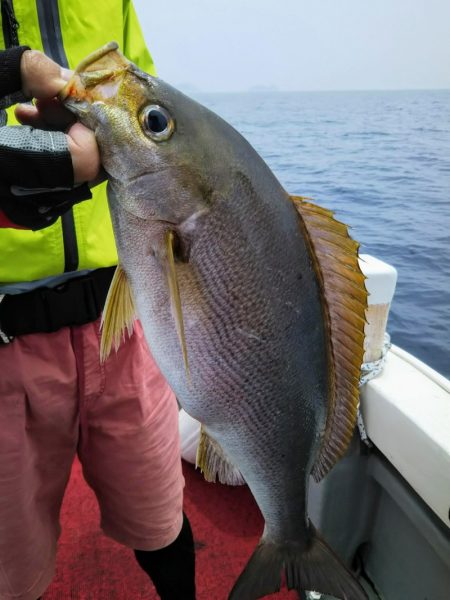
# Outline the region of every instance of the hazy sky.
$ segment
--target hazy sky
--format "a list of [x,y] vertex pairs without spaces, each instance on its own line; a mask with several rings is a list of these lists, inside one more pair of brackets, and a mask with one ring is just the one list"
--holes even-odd
[[204,91],[236,91],[262,85],[272,85],[285,90],[318,90],[450,88],[450,0],[158,0],[134,0],[146,38],[161,77],[174,85],[188,83]]

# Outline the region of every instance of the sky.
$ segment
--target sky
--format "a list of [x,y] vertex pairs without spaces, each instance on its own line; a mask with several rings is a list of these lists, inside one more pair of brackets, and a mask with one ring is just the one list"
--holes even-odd
[[159,76],[171,84],[190,90],[209,91],[243,91],[262,86],[286,90],[442,89],[450,89],[450,0],[140,0],[134,0],[146,41],[155,61]]

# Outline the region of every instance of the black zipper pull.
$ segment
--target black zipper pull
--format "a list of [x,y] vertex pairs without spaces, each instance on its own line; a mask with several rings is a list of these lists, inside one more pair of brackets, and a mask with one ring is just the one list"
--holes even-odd
[[5,48],[9,48],[19,46],[19,41],[18,34],[19,24],[15,16],[12,0],[1,0],[2,27],[5,44]]

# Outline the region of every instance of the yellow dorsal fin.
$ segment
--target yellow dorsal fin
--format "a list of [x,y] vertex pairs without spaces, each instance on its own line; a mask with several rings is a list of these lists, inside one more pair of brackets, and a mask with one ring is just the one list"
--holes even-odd
[[175,319],[176,327],[177,332],[181,347],[185,369],[188,377],[190,376],[184,327],[184,323],[178,281],[175,262],[174,252],[175,236],[174,232],[169,230],[166,235],[167,271],[167,276],[173,315]]
[[130,337],[133,331],[136,314],[134,302],[130,286],[125,272],[119,264],[116,269],[109,289],[104,308],[101,321],[102,334],[100,348],[100,359],[103,363],[110,354],[113,347],[117,350],[124,338],[126,329]]
[[316,272],[322,289],[324,314],[329,340],[328,347],[330,371],[330,392],[326,426],[318,456],[312,470],[316,482],[322,479],[345,452],[351,439],[356,422],[359,399],[359,379],[364,350],[363,346],[364,336],[365,313],[367,306],[367,293],[364,282],[365,278],[359,266],[358,259],[359,244],[350,237],[346,226],[334,219],[332,212],[305,201],[302,197],[290,197],[301,216],[301,222]]

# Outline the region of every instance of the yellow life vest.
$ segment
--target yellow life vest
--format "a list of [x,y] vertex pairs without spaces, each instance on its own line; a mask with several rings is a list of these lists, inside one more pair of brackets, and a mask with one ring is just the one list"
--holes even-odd
[[[117,41],[123,53],[143,70],[151,74],[156,75],[153,61],[146,47],[138,20],[131,0],[39,0],[9,0],[19,26],[17,31],[18,43],[44,52],[57,62],[72,69],[88,54],[111,40]],[[117,255],[106,196],[106,184],[101,184],[93,190],[93,198],[78,204],[50,227],[36,231],[9,229],[0,229],[0,283],[32,281],[66,272],[112,266],[117,264]],[[11,33],[4,21],[0,33],[0,42],[3,49],[8,43]],[[15,123],[13,112],[8,109],[8,126]]]

